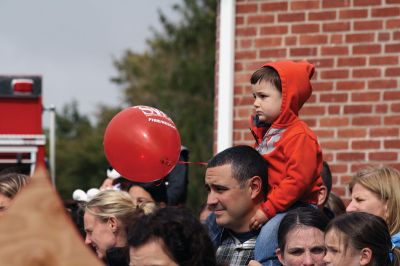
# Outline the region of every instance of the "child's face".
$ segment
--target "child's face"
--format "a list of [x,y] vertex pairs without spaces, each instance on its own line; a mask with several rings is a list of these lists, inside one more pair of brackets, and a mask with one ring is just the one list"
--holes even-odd
[[325,245],[327,249],[326,256],[325,254],[324,261],[327,266],[344,266],[342,265],[351,266],[357,266],[361,265],[360,262],[360,254],[350,243],[346,244],[343,239],[343,233],[339,232],[334,229],[332,229],[325,233]]
[[256,114],[259,118],[259,121],[268,123],[270,124],[274,122],[280,113],[282,99],[281,92],[277,89],[275,87],[272,83],[262,80],[261,82],[257,83],[252,86],[252,92],[255,100],[253,105],[255,109]]

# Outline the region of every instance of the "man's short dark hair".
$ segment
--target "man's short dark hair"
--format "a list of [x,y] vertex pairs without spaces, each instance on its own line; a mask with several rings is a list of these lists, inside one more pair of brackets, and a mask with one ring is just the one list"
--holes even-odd
[[169,207],[159,209],[154,213],[140,218],[128,229],[128,243],[130,247],[136,248],[153,241],[162,240],[167,253],[178,265],[189,266],[212,266],[216,264],[215,252],[211,241],[204,226],[187,210],[183,208]]
[[255,176],[259,176],[262,180],[262,184],[265,194],[267,186],[267,178],[268,164],[266,160],[253,148],[249,146],[243,145],[239,145],[224,150],[214,156],[208,163],[207,168],[211,168],[224,165],[230,164],[232,168],[232,176],[238,181],[240,185],[244,185],[246,181]]
[[280,77],[278,73],[274,68],[267,66],[260,68],[253,73],[250,79],[250,83],[253,85],[259,83],[264,80],[264,81],[269,82],[273,85],[274,85],[276,89],[282,92],[282,88],[281,81]]

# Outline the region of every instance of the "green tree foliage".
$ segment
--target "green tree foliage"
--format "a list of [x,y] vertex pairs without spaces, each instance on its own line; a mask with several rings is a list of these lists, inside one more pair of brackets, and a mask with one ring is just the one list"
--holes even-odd
[[[152,38],[148,42],[148,50],[142,54],[128,51],[119,59],[114,62],[118,74],[112,81],[122,86],[125,102],[128,106],[141,105],[148,105],[158,108],[170,116],[177,126],[181,136],[182,144],[190,148],[190,161],[207,161],[212,155],[213,132],[214,72],[215,56],[216,0],[185,0],[180,4],[173,7],[181,17],[178,22],[172,22],[161,13],[159,15],[162,26],[162,32],[155,32]],[[70,198],[74,189],[80,188],[86,190],[92,187],[98,187],[105,178],[105,171],[108,166],[103,150],[103,137],[106,126],[112,118],[119,110],[104,106],[99,107],[95,124],[91,123],[88,117],[79,114],[77,102],[73,102],[62,109],[57,116],[57,141],[56,145],[57,153],[56,161],[57,187],[63,198]],[[204,179],[204,166],[191,165],[189,172],[189,192],[188,203],[195,210],[205,200]]]
[[98,187],[105,178],[106,174],[105,172],[108,165],[103,152],[103,145],[102,145],[104,130],[108,123],[118,110],[114,110],[106,107],[100,107],[97,115],[99,120],[94,127],[87,117],[79,113],[77,101],[73,102],[63,107],[63,110],[56,115],[56,121],[57,127],[56,134],[57,138],[56,147],[57,152],[56,155],[56,180],[57,188],[63,198],[69,199],[75,189],[80,188],[86,190],[93,187]]
[[[171,22],[160,12],[160,19],[164,32],[154,32],[154,36],[148,42],[148,51],[142,54],[126,51],[123,57],[114,61],[119,75],[112,80],[122,86],[125,97],[125,102],[129,105],[149,105],[160,109],[170,116],[178,127],[183,144],[190,149],[190,161],[207,161],[212,155],[213,131],[214,74],[215,56],[216,0],[184,0],[182,5],[175,5],[174,9],[180,14],[181,18],[180,22]],[[201,204],[204,200],[204,167],[195,165],[190,167],[189,190],[189,205],[193,207]]]

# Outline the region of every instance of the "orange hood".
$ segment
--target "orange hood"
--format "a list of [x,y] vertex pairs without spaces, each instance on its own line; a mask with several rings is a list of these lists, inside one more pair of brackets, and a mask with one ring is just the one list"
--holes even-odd
[[271,62],[264,65],[274,68],[278,73],[280,77],[282,86],[282,102],[280,112],[280,114],[277,119],[273,122],[272,127],[279,128],[285,127],[298,120],[298,112],[311,95],[312,91],[310,80],[314,73],[314,66],[306,61],[295,62],[293,61],[283,60],[281,61]]

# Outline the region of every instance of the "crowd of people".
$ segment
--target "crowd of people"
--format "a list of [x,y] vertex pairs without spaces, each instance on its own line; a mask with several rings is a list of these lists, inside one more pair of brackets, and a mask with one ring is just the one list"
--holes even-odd
[[[363,169],[355,173],[349,185],[352,198],[346,209],[347,213],[336,213],[330,208],[326,199],[322,200],[324,207],[298,203],[282,215],[277,230],[271,238],[275,238],[277,246],[271,258],[264,261],[256,261],[256,247],[263,249],[263,239],[259,237],[262,230],[250,230],[250,220],[267,195],[263,185],[267,178],[266,172],[268,165],[259,153],[249,146],[235,146],[218,153],[210,160],[206,171],[205,182],[208,195],[206,207],[208,217],[202,222],[184,207],[165,206],[165,202],[155,201],[149,192],[145,197],[142,190],[136,196],[130,186],[126,191],[107,189],[100,192],[83,205],[82,217],[84,230],[84,242],[108,265],[219,265],[274,265],[275,261],[284,266],[317,265],[350,265],[400,265],[400,238],[398,217],[400,200],[397,190],[400,186],[400,172],[390,167],[372,167]],[[0,175],[0,209],[3,214],[11,204],[14,197],[29,181],[29,177],[21,174],[9,173]],[[267,253],[272,246],[265,245],[263,253]]]
[[[400,172],[387,166],[380,166],[364,168],[355,173],[349,185],[351,200],[347,207],[340,198],[332,192],[332,175],[328,163],[323,161],[322,152],[315,134],[298,116],[298,112],[311,94],[311,79],[315,68],[306,62],[278,61],[264,65],[253,73],[251,80],[255,108],[251,131],[255,139],[254,147],[240,145],[228,148],[214,155],[208,162],[204,178],[208,198],[197,218],[185,208],[187,177],[178,164],[175,170],[182,177],[170,176],[167,181],[161,180],[149,183],[140,183],[127,180],[120,176],[106,179],[98,193],[87,198],[87,202],[79,202],[75,211],[70,210],[76,225],[80,228],[85,242],[106,265],[138,266],[153,265],[230,265],[339,266],[400,266]],[[14,173],[0,175],[0,213],[4,213],[12,203],[13,198],[29,180],[29,177]]]

